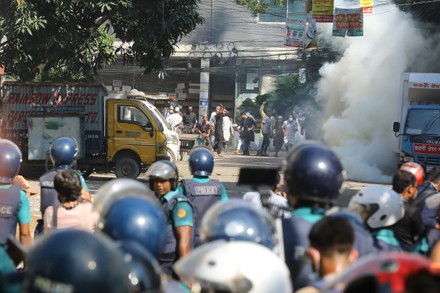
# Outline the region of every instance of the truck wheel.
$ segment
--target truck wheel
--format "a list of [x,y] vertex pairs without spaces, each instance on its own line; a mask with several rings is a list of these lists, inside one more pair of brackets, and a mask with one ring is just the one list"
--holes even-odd
[[167,151],[167,156],[171,157],[170,158],[170,160],[172,163],[176,163],[177,158],[175,156],[171,149],[168,148]]
[[129,157],[125,157],[118,160],[115,165],[115,173],[117,178],[131,178],[135,179],[139,176],[140,172],[140,166],[138,162],[134,159]]

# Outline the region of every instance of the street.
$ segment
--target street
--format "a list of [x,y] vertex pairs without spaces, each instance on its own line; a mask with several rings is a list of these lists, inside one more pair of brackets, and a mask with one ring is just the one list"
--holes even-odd
[[[213,173],[211,177],[221,181],[224,185],[230,197],[241,197],[245,192],[250,191],[250,186],[237,185],[240,167],[271,168],[279,168],[283,162],[284,156],[278,157],[274,157],[246,156],[224,153],[222,158],[215,157],[215,165]],[[347,181],[345,187],[336,203],[339,206],[346,206],[353,195],[360,189],[366,186],[370,185],[370,183]],[[31,228],[33,232],[36,220],[41,217],[39,209],[40,202],[39,189],[39,185],[37,180],[29,180],[31,187],[38,193],[29,198],[30,202],[31,214],[33,219]],[[90,191],[93,195],[104,183],[116,178],[114,174],[97,174],[93,173],[86,181]],[[178,161],[176,164],[178,168],[180,178],[191,178],[188,162],[188,156],[185,154],[182,161]],[[145,174],[141,174],[137,179],[146,183]]]

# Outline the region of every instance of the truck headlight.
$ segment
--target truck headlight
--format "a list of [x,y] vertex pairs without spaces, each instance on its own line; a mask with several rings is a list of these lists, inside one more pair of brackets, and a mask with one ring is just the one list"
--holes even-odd
[[410,155],[405,152],[400,152],[400,162],[403,163],[410,162],[414,162],[414,158]]

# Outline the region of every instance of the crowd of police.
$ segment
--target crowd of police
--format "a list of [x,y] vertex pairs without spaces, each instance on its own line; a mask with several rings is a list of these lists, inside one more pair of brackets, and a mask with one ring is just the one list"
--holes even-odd
[[[134,179],[115,179],[105,183],[92,197],[87,190],[87,185],[79,172],[74,171],[78,148],[74,140],[64,137],[54,140],[50,153],[55,167],[40,178],[42,223],[38,225],[33,240],[29,229],[30,218],[27,194],[18,186],[11,184],[20,169],[21,153],[15,143],[0,138],[0,292],[251,292],[259,293],[330,292],[440,292],[439,249],[435,240],[436,223],[429,229],[411,229],[438,214],[438,191],[440,176],[431,176],[424,183],[419,166],[412,164],[404,165],[393,178],[393,190],[383,186],[370,186],[359,191],[351,200],[346,209],[332,206],[344,187],[345,173],[341,162],[330,148],[315,142],[301,143],[287,155],[283,170],[286,199],[276,194],[278,179],[270,191],[260,187],[257,193],[242,199],[229,199],[222,182],[210,178],[214,165],[212,153],[204,147],[195,148],[188,159],[192,178],[180,180],[177,167],[170,161],[157,161],[147,170],[148,185]],[[81,221],[86,213],[97,214],[96,222],[92,215],[89,224]],[[73,212],[83,205],[93,207],[93,211],[85,208],[79,212]],[[17,224],[20,244],[15,240]],[[50,208],[52,217],[46,216]]]

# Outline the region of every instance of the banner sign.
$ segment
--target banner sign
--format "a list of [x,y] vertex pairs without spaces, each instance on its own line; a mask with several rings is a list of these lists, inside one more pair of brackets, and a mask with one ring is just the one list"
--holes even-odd
[[301,17],[286,20],[286,32],[285,45],[288,46],[300,48],[306,48],[317,47],[316,30],[316,20],[311,18],[307,19],[305,14]]
[[338,36],[342,37],[349,36],[363,36],[363,15],[362,8],[347,9],[339,8],[335,8],[335,12],[333,24],[333,36]]
[[318,22],[329,22],[329,23],[333,22],[333,18],[334,2],[333,0],[314,0],[312,3],[312,17]]

